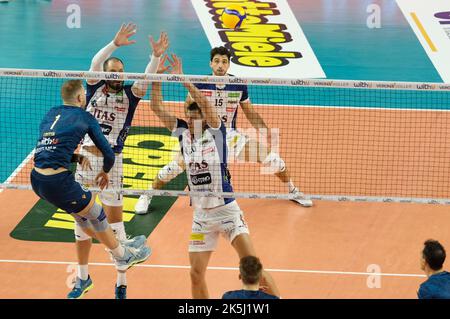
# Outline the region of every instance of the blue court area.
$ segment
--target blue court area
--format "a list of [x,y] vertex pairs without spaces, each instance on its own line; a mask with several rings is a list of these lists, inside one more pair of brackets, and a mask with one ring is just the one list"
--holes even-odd
[[[157,36],[161,30],[167,31],[171,40],[171,50],[185,59],[185,72],[191,74],[204,74],[210,72],[208,64],[210,46],[190,0],[132,0],[128,1],[112,0],[45,1],[41,0],[14,0],[0,4],[0,40],[1,46],[0,67],[84,70],[89,67],[91,58],[100,48],[111,40],[121,23],[129,21],[136,23],[139,29],[135,38],[138,42],[132,46],[120,49],[117,54],[126,61],[126,72],[142,72],[148,60],[149,47],[147,39],[148,33]],[[440,78],[394,0],[287,0],[328,78],[334,79],[441,82]],[[70,29],[66,27],[67,6],[74,3],[81,7],[81,28]],[[381,29],[371,29],[367,27],[366,21],[370,14],[366,12],[368,4],[380,4],[381,12]]]
[[[210,74],[209,55],[210,45],[190,0],[103,0],[55,1],[33,0],[13,0],[8,3],[0,3],[0,67],[72,70],[88,70],[93,55],[113,38],[121,23],[132,22],[138,24],[138,32],[135,37],[137,44],[117,50],[116,55],[125,60],[125,72],[143,72],[149,58],[150,48],[147,35],[158,37],[160,30],[168,31],[171,43],[170,51],[180,55],[184,61],[184,71],[188,74]],[[443,82],[438,74],[394,0],[288,0],[290,6],[328,79],[435,82]],[[330,89],[270,88],[249,88],[254,103],[273,104],[405,108],[423,108],[448,109],[448,93],[409,93],[403,91],[389,92],[382,90],[375,91]],[[37,125],[47,109],[59,101],[58,92],[48,92],[37,101],[29,101],[30,105],[20,105],[19,111],[27,121],[12,123],[11,119],[20,115],[7,105],[17,106],[20,84],[25,88],[45,89],[48,79],[36,80],[22,80],[16,84],[10,78],[7,86],[17,88],[13,91],[0,87],[0,149],[11,147],[22,131],[37,132]],[[34,140],[22,141],[14,151],[13,160],[8,154],[8,160],[1,160],[0,180],[4,181],[29,153],[35,144]],[[381,28],[369,29],[366,22],[368,17],[367,6],[374,3],[381,6]],[[77,4],[81,9],[81,28],[68,28],[66,23],[69,15],[66,8],[71,4]]]

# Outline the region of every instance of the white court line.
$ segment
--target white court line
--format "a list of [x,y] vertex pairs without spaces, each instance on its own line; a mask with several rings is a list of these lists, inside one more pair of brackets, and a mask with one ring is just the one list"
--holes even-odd
[[[310,270],[288,269],[271,269],[267,268],[266,270],[270,272],[291,273],[321,274],[342,275],[365,276],[374,276],[397,277],[417,277],[421,278],[426,277],[425,275],[415,274],[406,274],[384,273],[360,272],[329,271]],[[24,260],[0,260],[0,263],[36,264],[63,265],[76,265],[76,262],[56,261],[46,261]],[[140,264],[133,267],[148,268],[155,268],[178,269],[190,269],[190,266],[176,265],[162,265]],[[236,267],[208,267],[209,270],[216,270],[237,271],[240,269]],[[114,266],[114,264],[110,263],[89,263],[90,266]]]
[[[33,149],[29,154],[22,162],[3,183],[6,184],[10,183],[28,162],[30,161],[34,154],[35,150]],[[5,189],[0,189],[0,193],[2,193],[4,190]]]

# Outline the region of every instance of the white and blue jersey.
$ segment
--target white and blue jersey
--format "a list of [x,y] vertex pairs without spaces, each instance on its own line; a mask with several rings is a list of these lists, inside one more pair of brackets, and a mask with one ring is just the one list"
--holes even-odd
[[50,109],[40,124],[40,136],[35,151],[34,159],[35,167],[44,169],[49,168],[57,169],[62,167],[68,169],[74,152],[83,138],[87,135],[90,139],[101,151],[104,155],[104,168],[105,172],[109,172],[113,165],[115,160],[113,151],[103,136],[102,131],[94,117],[79,107],[63,105]]
[[[115,93],[107,92],[106,86],[106,82],[102,80],[93,85],[87,84],[87,90],[86,94],[87,100],[86,111],[92,114],[99,123],[104,135],[112,147],[115,153],[121,153],[130,128],[138,104],[141,98],[134,95],[132,91],[132,84],[124,85],[123,90]],[[93,141],[87,136],[83,143],[84,146],[90,146],[94,145]]]
[[[230,181],[231,177],[227,167],[227,157],[226,128],[222,122],[220,128],[215,129],[207,127],[200,138],[194,139],[189,130],[187,123],[183,120],[177,118],[177,123],[173,133],[179,140],[181,151],[186,167],[186,173],[190,191],[201,192],[234,192]],[[209,209],[225,205],[234,201],[234,198],[212,197],[201,197],[193,196],[191,202],[194,207],[198,209]]]
[[206,97],[211,105],[216,107],[217,113],[222,122],[223,122],[228,130],[236,130],[238,109],[241,102],[249,101],[248,90],[247,85],[229,84],[222,86],[214,84],[194,84]]

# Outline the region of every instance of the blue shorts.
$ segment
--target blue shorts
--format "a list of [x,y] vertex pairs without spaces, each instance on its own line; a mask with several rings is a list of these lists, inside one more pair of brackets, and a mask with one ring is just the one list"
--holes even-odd
[[49,176],[40,174],[33,169],[31,173],[31,182],[34,192],[41,198],[70,214],[80,212],[90,203],[92,196],[91,192],[82,188],[80,184],[75,181],[74,176],[70,171],[63,172],[58,174]]

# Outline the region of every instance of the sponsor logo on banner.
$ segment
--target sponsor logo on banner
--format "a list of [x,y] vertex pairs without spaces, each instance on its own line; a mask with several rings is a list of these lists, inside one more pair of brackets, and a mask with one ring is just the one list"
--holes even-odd
[[331,86],[329,87],[333,86],[334,81],[317,81],[313,82],[315,84],[313,85],[326,86]]
[[43,72],[43,76],[46,77],[56,77],[59,75],[55,72],[51,71],[46,71],[48,72]]
[[271,82],[271,80],[269,79],[265,79],[267,80],[251,80],[250,82],[253,84],[270,84]]
[[417,85],[417,89],[424,90],[434,90],[435,88],[435,86],[434,85],[426,84],[420,84],[422,85]]
[[129,75],[127,76],[128,80],[139,81],[139,80],[143,81],[141,80],[146,80],[146,75]]
[[22,70],[18,71],[6,71],[3,73],[7,76],[8,75],[16,76],[20,76],[24,73],[23,72]]
[[84,78],[85,74],[84,72],[80,72],[74,73],[66,72],[65,75],[65,77],[72,78]]
[[183,80],[184,79],[178,76],[174,75],[175,76],[171,76],[167,78],[167,81],[172,82],[182,82]]
[[403,13],[424,49],[444,82],[450,83],[450,2],[442,0],[396,0]]
[[369,88],[370,86],[370,84],[366,82],[357,82],[359,83],[354,83],[354,87],[361,88]]
[[[301,77],[310,78],[323,78],[325,75],[313,51],[289,5],[287,0],[234,0],[230,1],[220,0],[191,0],[198,17],[212,47],[225,46],[232,52],[230,72],[241,76],[287,78]],[[239,29],[234,30],[224,28],[220,19],[223,9],[232,4],[239,5],[246,8],[247,18]]]
[[310,81],[306,80],[293,80],[295,81],[291,81],[291,85],[296,86],[308,86],[310,85]]
[[117,80],[122,79],[123,76],[118,74],[114,74],[116,73],[112,74],[109,74],[105,75],[105,79],[110,80]]
[[248,81],[245,79],[243,79],[235,77],[233,79],[232,77],[229,81],[229,83],[234,84],[247,84]]
[[378,88],[392,89],[396,88],[396,84],[394,83],[377,83],[376,82],[375,87]]

